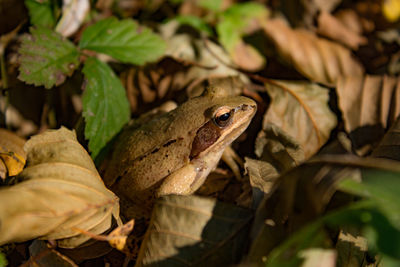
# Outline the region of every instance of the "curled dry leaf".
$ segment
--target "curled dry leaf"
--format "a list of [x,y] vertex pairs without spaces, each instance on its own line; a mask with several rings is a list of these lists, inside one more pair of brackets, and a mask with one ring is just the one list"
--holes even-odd
[[364,75],[366,76],[347,76],[341,77],[338,81],[336,89],[338,97],[339,107],[342,112],[345,126],[345,130],[349,133],[360,127],[380,125],[384,128],[391,126],[400,113],[400,77]]
[[220,265],[227,266],[237,262],[240,259],[249,224],[252,218],[252,211],[246,209],[220,202],[214,199],[195,196],[185,196],[171,195],[159,199],[153,212],[149,227],[147,231],[140,250],[136,266],[152,266],[155,264],[158,266],[205,266],[211,262],[216,266]]
[[110,228],[113,215],[119,223],[119,208],[118,199],[112,192],[107,189],[98,173],[92,160],[84,148],[77,142],[75,133],[64,128],[54,131],[48,131],[33,137],[25,144],[28,165],[18,177],[24,181],[17,184],[0,190],[0,244],[25,241],[31,239],[38,238],[57,241],[57,246],[71,248],[78,246],[90,238],[72,229],[76,227],[96,234],[102,233]]
[[327,89],[313,83],[296,81],[275,81],[271,80],[266,85],[266,89],[271,98],[271,104],[267,112],[264,117],[263,124],[265,130],[268,124],[278,125],[281,129],[298,142],[304,151],[305,158],[309,158],[318,151],[321,146],[328,140],[331,131],[336,125],[337,120],[334,114],[329,108],[328,103],[329,97]]
[[13,133],[9,131],[4,129],[0,129],[0,178],[4,179],[8,176],[14,176],[21,172],[25,164],[26,154],[23,147],[26,141]]
[[305,158],[303,150],[296,140],[289,135],[285,133],[282,129],[277,126],[273,124],[264,124],[262,131],[258,134],[255,145],[255,154],[262,160],[273,164],[279,173],[286,171],[299,165]]
[[249,176],[250,184],[252,188],[253,207],[257,207],[261,201],[265,194],[269,194],[271,190],[274,183],[280,174],[277,171],[274,166],[267,162],[261,160],[257,160],[246,157],[245,160],[244,167]]
[[65,37],[69,37],[77,31],[81,25],[89,11],[90,7],[90,3],[89,0],[63,0],[62,16],[56,27],[56,31]]
[[318,27],[317,32],[322,35],[337,41],[349,47],[354,50],[358,49],[359,46],[367,44],[367,38],[354,31],[345,24],[344,24],[338,19],[332,15],[327,12],[321,12],[318,17]]
[[264,195],[270,193],[273,184],[280,174],[281,173],[297,166],[304,161],[304,152],[299,144],[293,138],[288,135],[277,126],[272,124],[265,124],[263,130],[258,134],[255,145],[255,153],[260,160],[251,159],[246,157],[244,166],[249,176],[250,183],[253,189],[253,203],[254,207],[257,207]]
[[350,50],[336,43],[316,36],[311,32],[301,29],[290,29],[282,20],[276,19],[272,19],[263,24],[263,28],[266,34],[270,37],[277,48],[278,52],[283,59],[292,64],[302,74],[313,81],[333,86],[341,75],[361,75],[363,72],[363,67],[352,56]]

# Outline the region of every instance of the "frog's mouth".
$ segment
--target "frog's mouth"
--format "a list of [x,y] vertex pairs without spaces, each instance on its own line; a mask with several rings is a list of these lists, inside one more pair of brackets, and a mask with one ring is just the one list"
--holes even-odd
[[210,153],[216,152],[222,150],[236,139],[247,128],[250,123],[252,118],[256,112],[256,105],[243,104],[232,110],[232,121],[226,124],[226,127],[222,127],[216,124],[214,120],[210,120],[203,125],[203,126],[199,128],[193,141],[191,150],[190,159],[197,158],[205,154]]

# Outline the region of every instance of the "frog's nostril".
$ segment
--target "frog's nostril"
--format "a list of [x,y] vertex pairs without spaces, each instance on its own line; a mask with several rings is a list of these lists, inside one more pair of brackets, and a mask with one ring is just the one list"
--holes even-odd
[[243,111],[247,111],[251,109],[252,107],[246,104],[243,104],[241,107],[241,108]]

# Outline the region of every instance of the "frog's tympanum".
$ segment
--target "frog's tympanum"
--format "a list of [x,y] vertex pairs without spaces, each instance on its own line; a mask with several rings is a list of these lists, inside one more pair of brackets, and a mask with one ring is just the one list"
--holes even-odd
[[106,185],[114,191],[121,199],[121,206],[123,214],[128,217],[133,217],[137,219],[149,216],[156,197],[169,194],[190,194],[197,190],[203,183],[208,175],[217,165],[225,148],[229,145],[246,129],[255,113],[256,109],[256,103],[247,97],[239,96],[224,96],[223,90],[211,87],[207,89],[203,95],[191,99],[173,110],[151,120],[137,128],[128,128],[123,131],[117,143],[104,177]]

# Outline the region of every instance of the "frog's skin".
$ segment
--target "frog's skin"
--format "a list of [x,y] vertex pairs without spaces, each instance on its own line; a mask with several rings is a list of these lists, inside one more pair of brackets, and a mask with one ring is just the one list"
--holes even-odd
[[[104,176],[105,183],[110,188],[121,198],[121,209],[125,216],[134,218],[149,217],[155,198],[159,196],[170,194],[190,194],[197,190],[203,183],[208,175],[217,165],[225,148],[231,144],[247,127],[256,111],[256,103],[247,97],[239,96],[225,96],[223,89],[212,87],[207,89],[203,95],[193,98],[171,111],[149,121],[138,128],[126,128],[121,135],[117,143],[110,162]],[[223,120],[225,112],[229,114],[229,119]]]

